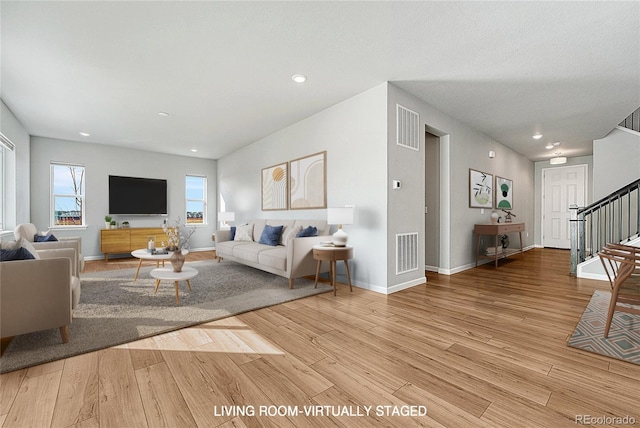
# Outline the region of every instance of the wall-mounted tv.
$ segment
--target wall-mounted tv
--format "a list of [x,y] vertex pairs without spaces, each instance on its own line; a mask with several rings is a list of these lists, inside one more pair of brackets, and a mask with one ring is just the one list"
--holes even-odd
[[157,179],[117,176],[109,175],[109,214],[134,215],[167,215],[167,180],[163,179]]

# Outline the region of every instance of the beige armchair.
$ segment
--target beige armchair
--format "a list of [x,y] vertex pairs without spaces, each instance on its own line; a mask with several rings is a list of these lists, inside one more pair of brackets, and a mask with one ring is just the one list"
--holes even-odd
[[2,278],[0,289],[0,337],[4,338],[59,327],[63,343],[69,342],[69,326],[72,321],[72,310],[79,301],[81,288],[79,279],[71,274],[76,257],[75,250],[69,248],[37,251],[39,259],[0,262],[0,278]]
[[80,237],[56,237],[59,241],[47,242],[34,242],[34,237],[38,232],[36,225],[29,223],[17,225],[14,231],[15,240],[18,240],[22,238],[30,242],[37,250],[63,248],[74,248],[77,254],[77,268],[80,273],[84,268],[84,258],[82,254],[82,242]]

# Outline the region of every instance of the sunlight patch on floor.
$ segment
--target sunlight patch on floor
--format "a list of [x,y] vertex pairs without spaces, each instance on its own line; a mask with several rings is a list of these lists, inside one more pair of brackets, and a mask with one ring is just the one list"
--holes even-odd
[[284,355],[283,351],[256,332],[244,323],[235,317],[230,317],[197,326],[186,328],[135,341],[115,347],[120,349],[141,350],[211,352],[228,353],[255,354]]

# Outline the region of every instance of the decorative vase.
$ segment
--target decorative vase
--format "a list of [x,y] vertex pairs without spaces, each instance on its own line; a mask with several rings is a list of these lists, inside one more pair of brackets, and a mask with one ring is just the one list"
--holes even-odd
[[176,250],[178,251],[174,251],[169,259],[171,263],[174,272],[181,272],[182,270],[183,265],[185,261],[185,255],[183,255],[181,250]]
[[497,224],[499,219],[499,217],[498,213],[494,210],[494,212],[493,210],[490,216],[491,218],[491,223],[493,224]]

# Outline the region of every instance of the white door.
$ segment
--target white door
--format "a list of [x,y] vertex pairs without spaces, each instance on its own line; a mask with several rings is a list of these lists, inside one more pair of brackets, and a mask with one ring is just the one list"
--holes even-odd
[[543,187],[543,219],[542,238],[543,246],[566,249],[570,249],[570,206],[575,204],[579,207],[585,207],[587,186],[587,165],[572,166],[543,169],[542,173]]

